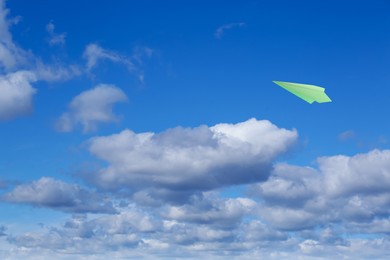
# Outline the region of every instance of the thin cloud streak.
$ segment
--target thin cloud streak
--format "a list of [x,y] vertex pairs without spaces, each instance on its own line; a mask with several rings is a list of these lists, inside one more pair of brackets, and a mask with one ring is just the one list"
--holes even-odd
[[237,28],[246,26],[247,25],[243,22],[238,22],[240,23],[233,23],[225,24],[217,28],[214,34],[214,37],[217,39],[221,39],[227,30],[234,29],[232,28]]

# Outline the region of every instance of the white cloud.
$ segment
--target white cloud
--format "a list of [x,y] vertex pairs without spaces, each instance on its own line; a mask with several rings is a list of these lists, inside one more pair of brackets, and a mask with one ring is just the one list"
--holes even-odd
[[297,132],[279,128],[265,120],[252,119],[238,124],[219,124],[212,127],[202,126],[194,128],[185,128],[179,127],[159,133],[135,133],[129,130],[125,130],[118,134],[102,137],[97,137],[90,140],[89,150],[92,154],[109,163],[108,167],[89,179],[102,187],[113,189],[125,187],[135,190],[151,187],[176,192],[186,192],[190,194],[198,190],[208,190],[223,186],[262,181],[267,180],[273,159],[285,152],[293,145],[297,138]]
[[217,28],[214,34],[214,37],[217,39],[221,39],[225,32],[227,30],[238,27],[244,27],[245,25],[245,23],[244,22],[240,22],[238,23],[233,23],[225,24]]
[[0,76],[0,120],[4,120],[12,118],[18,116],[27,114],[31,112],[32,108],[32,99],[36,91],[31,85],[32,82],[36,81],[36,77],[33,73],[26,71],[17,71],[19,72],[10,73],[4,76]]
[[65,43],[66,33],[62,33],[58,34],[54,32],[55,28],[53,21],[50,21],[46,26],[46,30],[48,33],[50,37],[49,42],[50,45],[64,45]]
[[81,124],[84,132],[88,132],[96,130],[99,124],[104,123],[116,122],[119,119],[114,114],[112,110],[114,104],[127,101],[127,97],[123,91],[112,85],[101,84],[92,89],[85,91],[73,98],[69,105],[68,111],[62,114],[58,121],[56,126],[59,131],[68,132],[73,130],[76,125]]
[[93,193],[81,188],[77,185],[73,185],[47,177],[41,177],[38,181],[34,181],[28,184],[22,184],[17,186],[11,191],[2,196],[2,199],[8,202],[17,203],[23,203],[41,207],[47,207],[63,211],[79,213],[90,212],[114,213],[115,211],[111,203],[103,198],[103,196]]

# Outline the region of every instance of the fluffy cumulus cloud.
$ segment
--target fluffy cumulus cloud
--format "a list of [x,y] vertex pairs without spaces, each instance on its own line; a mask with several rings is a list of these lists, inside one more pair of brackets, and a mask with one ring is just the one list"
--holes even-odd
[[[390,150],[374,150],[368,153],[351,156],[335,156],[318,158],[318,169],[281,164],[276,166],[272,175],[267,182],[254,185],[251,190],[260,197],[263,202],[258,213],[269,225],[280,230],[299,231],[330,225],[349,233],[356,234],[364,233],[389,234],[390,200],[390,183]],[[339,239],[343,239],[340,234]]]
[[380,194],[389,190],[390,184],[390,150],[384,150],[382,151],[374,150],[366,154],[359,154],[353,157],[343,156],[324,157],[319,159],[320,168],[325,176],[324,180],[326,184],[326,189],[327,193],[333,196],[340,196],[353,194],[370,195]]
[[89,151],[98,158],[108,162],[109,166],[90,178],[90,180],[101,187],[109,189],[126,188],[133,190],[148,188],[155,188],[160,197],[164,195],[164,190],[175,192],[192,192],[200,190],[209,190],[224,186],[264,181],[268,178],[273,160],[285,152],[293,145],[297,138],[297,131],[282,129],[265,120],[252,119],[238,124],[219,124],[211,127],[201,126],[194,128],[186,128],[178,127],[159,133],[146,132],[137,134],[130,130],[126,130],[110,136],[97,137],[90,140]]
[[13,203],[21,203],[28,204],[39,207],[46,207],[56,209],[67,212],[80,213],[89,212],[100,213],[114,213],[115,211],[111,202],[106,199],[102,196],[84,189],[77,185],[73,184],[68,184],[64,182],[47,177],[43,177],[40,179],[27,184],[18,185],[11,191],[2,196],[2,200]]
[[57,122],[56,126],[59,131],[67,132],[72,131],[79,123],[82,127],[84,132],[88,132],[96,130],[99,124],[104,123],[114,122],[118,121],[118,117],[113,114],[113,105],[117,103],[127,101],[127,96],[122,90],[112,85],[101,84],[92,89],[85,91],[73,98],[68,107],[68,111],[62,114]]

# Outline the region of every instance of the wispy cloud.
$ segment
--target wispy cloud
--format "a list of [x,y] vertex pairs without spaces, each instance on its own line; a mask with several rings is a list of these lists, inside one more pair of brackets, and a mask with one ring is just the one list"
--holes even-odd
[[86,59],[86,68],[89,72],[91,70],[98,65],[100,61],[105,60],[109,60],[113,62],[123,63],[125,65],[130,69],[128,70],[132,70],[134,66],[132,62],[127,58],[116,53],[116,52],[104,49],[98,45],[93,43],[86,46],[86,47],[83,54],[84,59]]
[[352,130],[348,130],[343,132],[338,135],[339,140],[344,141],[346,141],[354,138],[355,136],[356,138],[356,133]]
[[64,132],[70,132],[79,124],[81,124],[84,133],[96,130],[99,124],[104,123],[115,122],[119,119],[112,113],[112,108],[114,104],[127,101],[127,95],[121,90],[113,85],[101,84],[94,88],[83,92],[73,98],[69,105],[68,111],[62,114],[56,125],[57,130]]
[[46,64],[40,61],[41,60],[36,60],[34,67],[32,71],[36,76],[38,80],[49,82],[54,82],[70,80],[78,76],[82,75],[83,72],[80,66],[74,64],[66,65],[59,62],[54,62],[50,64]]
[[13,40],[9,28],[13,23],[12,21],[7,18],[9,11],[5,7],[5,2],[0,0],[0,40],[1,38],[0,45],[0,70],[6,73],[15,69],[16,67],[26,63],[28,58],[29,53],[25,51],[21,48],[16,45]]
[[226,30],[228,30],[239,27],[244,27],[246,24],[243,22],[239,22],[237,23],[233,23],[225,24],[217,28],[214,34],[214,37],[217,39],[221,39],[223,36]]
[[65,43],[66,33],[61,33],[59,34],[54,32],[55,28],[53,21],[50,21],[46,26],[46,30],[48,33],[50,38],[49,39],[49,44],[53,46],[54,45],[64,45]]
[[102,48],[102,47],[95,43],[90,43],[92,44],[87,45],[83,53],[83,57],[86,61],[86,70],[89,72],[98,66],[101,61],[108,60],[112,62],[123,64],[130,72],[135,74],[142,83],[144,80],[144,73],[142,68],[145,58],[150,58],[153,54],[154,51],[151,48],[138,46],[134,48],[132,53],[129,57],[118,53],[114,51]]

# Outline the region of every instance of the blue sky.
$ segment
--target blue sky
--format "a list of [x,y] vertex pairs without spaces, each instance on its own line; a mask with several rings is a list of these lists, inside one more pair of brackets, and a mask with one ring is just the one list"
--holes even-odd
[[[390,74],[390,4],[386,1],[294,1],[234,1],[208,3],[173,1],[42,1],[0,0],[0,181],[0,257],[8,259],[27,257],[34,259],[75,259],[138,258],[151,259],[191,257],[252,259],[256,257],[281,259],[302,258],[388,258],[390,223],[390,152],[389,148]],[[324,87],[333,102],[310,105],[274,84],[273,80],[307,83]]]

